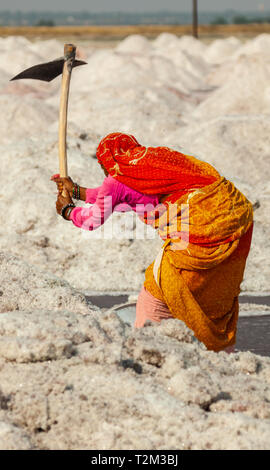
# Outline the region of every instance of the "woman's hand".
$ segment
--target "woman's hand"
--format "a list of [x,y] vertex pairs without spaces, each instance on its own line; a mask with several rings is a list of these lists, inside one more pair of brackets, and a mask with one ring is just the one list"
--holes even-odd
[[74,183],[70,177],[64,178],[66,177],[60,177],[59,173],[54,175],[51,178],[52,182],[53,181],[57,184],[58,192],[61,193],[62,193],[64,189],[68,192],[69,196],[72,197],[73,193]]
[[60,194],[59,192],[58,195],[56,203],[56,210],[58,214],[61,214],[62,208],[67,205],[73,203],[72,199],[69,195],[66,197],[62,196],[61,192]]

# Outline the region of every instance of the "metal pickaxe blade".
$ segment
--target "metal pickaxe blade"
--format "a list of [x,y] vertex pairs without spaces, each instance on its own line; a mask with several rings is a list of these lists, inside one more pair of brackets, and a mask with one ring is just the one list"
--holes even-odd
[[[34,79],[49,82],[61,74],[62,74],[65,61],[65,58],[62,57],[50,62],[36,65],[29,68],[20,73],[11,79],[10,81],[21,79]],[[87,64],[84,61],[74,60],[72,64],[72,68],[82,65]]]
[[[49,82],[62,73],[61,94],[59,116],[59,168],[61,177],[68,177],[66,146],[67,119],[68,99],[71,74],[72,69],[77,66],[86,64],[86,62],[80,61],[75,59],[76,51],[76,47],[72,44],[65,44],[64,49],[64,57],[50,62],[34,66],[27,69],[11,79],[11,80],[24,79],[35,79]],[[65,191],[63,193],[65,196]]]

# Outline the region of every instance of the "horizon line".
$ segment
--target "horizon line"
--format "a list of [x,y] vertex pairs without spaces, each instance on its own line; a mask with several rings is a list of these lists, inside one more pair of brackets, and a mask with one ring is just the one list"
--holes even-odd
[[[41,10],[31,9],[27,10],[13,9],[9,10],[7,9],[3,9],[2,10],[0,6],[0,12],[9,13],[49,13],[56,14],[54,13],[70,14],[74,14],[86,12],[90,12],[93,14],[116,14],[120,13],[125,14],[147,14],[164,13],[168,14],[181,13],[185,13],[189,14],[193,12],[191,7],[190,10],[166,10],[162,9],[158,10],[147,10],[131,11],[119,10],[93,11],[84,8],[79,10]],[[270,6],[269,9],[263,10],[242,10],[229,8],[222,10],[199,10],[198,14],[203,13],[214,13],[218,14],[227,13],[251,13],[262,14],[266,13],[270,11]]]

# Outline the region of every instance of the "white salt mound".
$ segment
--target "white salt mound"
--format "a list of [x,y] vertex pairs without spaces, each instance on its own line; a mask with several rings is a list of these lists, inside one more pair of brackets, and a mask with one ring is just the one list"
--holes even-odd
[[[22,37],[0,39],[0,155],[2,183],[0,187],[0,449],[223,449],[269,449],[270,433],[270,359],[247,352],[232,355],[208,352],[181,321],[171,320],[136,331],[112,312],[104,312],[87,303],[84,291],[140,291],[146,267],[154,260],[162,243],[153,231],[148,232],[148,239],[139,238],[143,225],[132,213],[112,215],[113,240],[104,236],[105,226],[92,233],[80,230],[57,215],[55,209],[56,189],[49,176],[58,172],[58,118],[60,77],[50,84],[33,81],[8,82],[12,75],[27,67],[62,55],[63,45],[57,40],[31,42]],[[269,215],[270,206],[269,165],[269,49],[270,35],[262,35],[243,43],[232,37],[206,44],[187,36],[181,38],[164,33],[152,42],[139,35],[129,36],[113,48],[95,50],[86,46],[79,48],[80,57],[84,57],[88,64],[73,71],[69,102],[68,155],[69,175],[84,187],[96,187],[102,183],[104,175],[95,158],[96,147],[103,136],[111,132],[120,131],[133,134],[143,146],[163,145],[195,155],[214,165],[222,175],[233,181],[253,203],[255,223],[252,247],[241,289],[261,293],[269,291],[270,258]]]
[[[255,229],[251,254],[248,262],[243,288],[256,291],[269,289],[268,282],[269,270],[267,252],[269,248],[269,227],[266,220],[268,209],[268,193],[265,185],[269,179],[266,162],[269,157],[269,62],[262,46],[268,44],[269,36],[262,35],[242,45],[236,38],[229,38],[206,45],[189,36],[178,37],[164,33],[152,42],[139,35],[128,36],[113,49],[93,50],[80,48],[80,53],[86,57],[87,65],[73,70],[69,105],[68,152],[70,176],[84,186],[92,187],[102,183],[103,174],[93,156],[100,139],[110,132],[119,131],[131,133],[145,146],[164,145],[193,154],[211,163],[224,175],[236,183],[256,205],[255,218],[258,222]],[[55,188],[48,178],[58,171],[57,140],[60,78],[49,84],[31,80],[8,82],[8,76],[4,73],[0,84],[1,118],[0,133],[2,177],[6,184],[0,191],[2,248],[42,268],[46,265],[46,269],[70,282],[77,288],[89,290],[139,290],[144,278],[144,270],[154,258],[161,243],[157,240],[134,240],[135,229],[141,223],[130,214],[114,216],[115,225],[130,226],[130,236],[125,239],[99,239],[101,231],[86,234],[61,220],[55,213]],[[4,69],[7,56],[18,70],[30,62],[51,60],[54,49],[61,55],[62,44],[57,40],[31,42],[22,38],[10,38],[0,40],[0,46],[5,54],[0,65]],[[25,65],[13,57],[13,51],[24,49]],[[210,64],[208,59],[214,50],[220,60]],[[249,49],[249,54],[236,55],[232,49]],[[9,224],[5,222],[6,207],[9,207]],[[18,198],[18,180],[22,189]],[[226,59],[220,51],[226,49]],[[256,55],[252,52],[254,48],[260,51]],[[112,268],[115,276],[108,275]],[[263,260],[264,270],[260,269]]]
[[270,96],[269,82],[270,72],[270,61],[264,59],[266,58],[262,55],[251,55],[247,57],[241,56],[230,65],[230,71],[226,63],[224,68],[220,65],[219,74],[219,82],[223,79],[223,83],[220,83],[218,88],[211,93],[211,95],[194,110],[193,116],[205,120],[205,115],[209,119],[217,116],[228,115],[269,114]]
[[130,53],[136,53],[140,54],[140,53],[144,54],[149,53],[152,47],[151,44],[148,39],[140,35],[135,34],[127,37],[118,44],[115,49],[117,52]]
[[205,52],[205,58],[209,63],[218,64],[224,62],[233,55],[237,54],[237,53],[241,47],[241,42],[238,38],[230,37],[225,39],[216,39],[210,44]]
[[[266,185],[269,178],[266,161],[269,156],[269,66],[267,53],[263,51],[269,40],[268,35],[262,35],[243,44],[233,37],[207,45],[189,36],[178,37],[165,33],[151,42],[138,34],[127,37],[114,48],[94,50],[79,48],[80,54],[84,55],[88,64],[73,71],[69,107],[68,152],[70,176],[84,186],[92,187],[102,183],[103,174],[93,156],[100,139],[110,132],[119,131],[131,133],[144,145],[151,146],[164,145],[193,154],[211,163],[224,175],[236,183],[258,208],[255,213],[255,228],[252,249],[242,288],[256,291],[268,289],[269,264],[266,253],[269,248],[269,226],[266,219],[268,210],[268,194]],[[130,228],[129,236],[124,239],[99,239],[101,230],[94,233],[84,233],[61,219],[55,213],[55,188],[48,178],[58,171],[57,140],[60,78],[49,84],[31,80],[7,82],[8,76],[4,73],[0,84],[1,118],[0,151],[2,174],[5,185],[0,191],[2,248],[42,268],[64,278],[77,288],[89,290],[139,290],[144,278],[144,270],[154,258],[161,244],[160,240],[133,240],[137,225],[132,214],[114,215],[113,220],[123,228],[126,223]],[[0,46],[4,54],[0,65],[3,69],[8,56],[17,72],[30,62],[51,60],[53,51],[58,50],[61,56],[62,44],[57,40],[29,42],[26,38],[10,38],[0,40]],[[14,50],[24,50],[24,64],[12,56]],[[236,55],[232,49],[241,50],[244,46],[249,54]],[[9,210],[9,224],[4,220],[7,206]],[[209,63],[209,57],[216,55],[220,60]],[[22,189],[18,198],[18,180]],[[107,275],[113,268],[115,276]],[[264,270],[260,269],[263,260]]]
[[195,56],[200,56],[206,52],[207,48],[208,47],[204,43],[197,39],[192,36],[186,35],[177,38],[177,39],[181,49],[185,51],[189,51]]
[[[0,68],[7,71],[11,76],[15,75],[19,73],[23,70],[27,68],[42,62],[42,57],[35,51],[33,51],[26,46],[21,44],[17,47],[11,52],[10,48],[10,44],[6,44],[4,49],[2,50],[1,57],[1,61]],[[1,49],[1,43],[0,45],[0,51]]]
[[1,253],[0,275],[2,310],[0,317],[0,449],[54,449],[58,450],[95,449],[119,450],[124,449],[249,449],[264,450],[269,448],[270,430],[270,408],[269,404],[270,384],[270,360],[248,352],[231,355],[207,351],[181,321],[173,319],[137,330],[125,323],[114,313],[86,307],[85,299],[60,279],[44,273],[13,256]]
[[31,450],[32,448],[31,442],[29,437],[24,431],[24,430],[13,424],[9,419],[6,412],[5,414],[2,410],[0,413],[1,420],[0,421],[0,450],[10,450],[14,451],[19,450]]
[[256,37],[252,39],[247,41],[241,45],[236,50],[232,55],[233,58],[236,58],[240,56],[246,56],[251,55],[262,54],[266,57],[264,58],[269,58],[270,35],[268,34],[261,34]]
[[[8,312],[14,310],[26,310],[30,308],[48,309],[53,311],[63,309],[74,309],[80,314],[89,313],[89,309],[84,295],[76,291],[66,282],[58,278],[47,273],[43,272],[32,266],[11,255],[7,255],[0,252],[0,284],[1,288],[0,293],[1,300],[0,309],[0,313]],[[1,322],[4,317],[0,314]]]
[[[53,108],[40,100],[26,96],[18,96],[7,94],[0,95],[1,133],[0,142],[5,144],[11,141],[16,143],[16,141],[24,139],[26,136],[30,137],[34,135],[38,136],[43,135],[45,124],[48,126],[52,120],[57,119],[57,114]],[[30,92],[34,92],[33,88]],[[15,161],[13,165],[17,165]]]

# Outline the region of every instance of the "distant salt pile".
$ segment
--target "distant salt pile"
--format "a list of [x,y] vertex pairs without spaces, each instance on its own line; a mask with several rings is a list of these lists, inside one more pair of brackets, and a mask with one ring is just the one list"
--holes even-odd
[[223,62],[235,53],[236,53],[241,45],[241,43],[239,39],[232,37],[224,39],[218,39],[213,41],[206,50],[204,56],[207,61],[214,64],[219,64]]
[[[223,69],[222,64],[218,72],[218,81],[219,87],[194,111],[194,116],[202,117],[205,121],[205,116],[212,117],[223,115],[270,114],[270,88],[269,84],[270,74],[270,61],[265,59],[263,55],[250,55],[246,57],[241,56],[234,61],[229,68],[227,63]],[[211,82],[217,83],[213,78]]]
[[152,48],[151,43],[145,37],[138,35],[134,34],[127,37],[118,44],[115,49],[116,51],[125,53],[130,54],[134,53],[134,54],[138,53],[144,55],[150,52]]
[[246,41],[245,43],[240,45],[235,51],[232,55],[233,58],[236,58],[242,55],[244,56],[261,54],[266,57],[268,57],[270,49],[269,50],[270,44],[270,35],[268,34],[261,34],[254,38],[254,39]]
[[0,42],[1,58],[1,67],[9,73],[14,75],[20,72],[24,68],[29,67],[34,64],[39,63],[41,56],[37,51],[31,50],[31,43],[26,38],[22,37],[9,37],[5,38],[1,38]]
[[[269,150],[270,68],[268,56],[269,35],[262,35],[243,44],[236,37],[215,41],[207,45],[189,36],[178,37],[165,33],[151,41],[139,35],[128,36],[114,48],[96,49],[85,46],[77,48],[88,64],[73,71],[69,108],[68,150],[70,175],[81,184],[90,187],[102,183],[103,175],[95,158],[95,150],[101,138],[109,132],[118,131],[131,133],[144,145],[164,145],[193,154],[212,163],[225,176],[233,180],[247,195],[256,206],[254,239],[243,288],[251,290],[269,290],[269,229],[266,219],[269,208]],[[130,238],[98,239],[99,232],[87,235],[69,224],[65,224],[55,213],[55,188],[49,180],[50,175],[58,171],[57,140],[60,77],[48,84],[31,80],[8,82],[12,76],[27,67],[59,57],[64,46],[57,40],[31,42],[23,37],[0,39],[1,58],[0,63],[0,136],[2,177],[6,184],[1,189],[0,203],[2,243],[4,249],[43,268],[45,263],[47,270],[66,279],[77,288],[96,290],[138,290],[143,282],[145,269],[158,251],[161,241],[156,238],[148,240],[134,240],[134,234],[139,222],[130,214],[113,216],[117,226],[123,227],[126,223],[130,231]],[[117,265],[115,276],[108,275],[108,270]],[[8,224],[5,215],[8,207],[9,213]]]
[[[193,64],[194,59],[190,58],[176,48],[166,52],[151,45],[148,40],[136,35],[127,38],[113,50],[103,50],[93,53],[88,59],[88,67],[82,68],[74,75],[72,89],[76,95],[71,108],[70,119],[86,129],[92,129],[92,124],[95,120],[95,130],[102,134],[119,129],[131,133],[141,135],[141,122],[147,122],[148,134],[158,144],[158,135],[163,135],[175,128],[181,123],[181,116],[193,108],[197,98],[191,96],[190,91],[204,86],[198,64]],[[82,113],[82,103],[89,102],[89,107],[84,106],[86,112]],[[181,69],[174,64],[182,62]],[[96,99],[90,99],[93,92]],[[166,127],[164,123],[164,116],[166,116]],[[89,70],[94,70],[94,73],[89,74]]]
[[[20,91],[19,96],[8,94],[0,94],[1,120],[0,127],[1,133],[0,142],[5,144],[11,142],[17,142],[33,135],[43,135],[45,128],[45,123],[49,126],[51,122],[56,120],[58,115],[54,108],[37,98],[32,98],[29,95],[23,96],[24,92],[29,92],[27,85],[25,87],[20,85]],[[35,94],[35,90],[31,88],[31,93]]]

